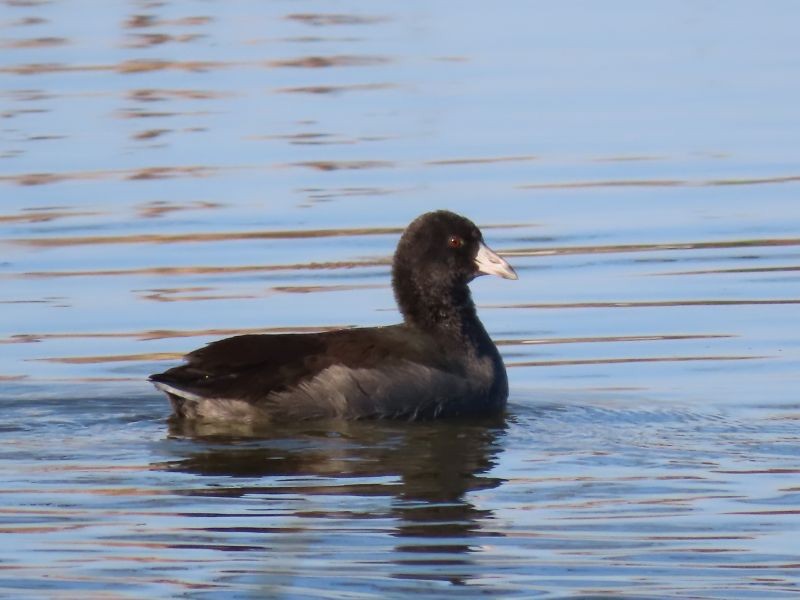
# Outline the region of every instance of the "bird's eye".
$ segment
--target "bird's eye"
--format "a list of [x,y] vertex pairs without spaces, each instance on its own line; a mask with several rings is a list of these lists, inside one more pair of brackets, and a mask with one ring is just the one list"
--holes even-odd
[[451,235],[448,240],[448,246],[454,249],[458,249],[464,246],[464,242],[463,238],[455,235]]

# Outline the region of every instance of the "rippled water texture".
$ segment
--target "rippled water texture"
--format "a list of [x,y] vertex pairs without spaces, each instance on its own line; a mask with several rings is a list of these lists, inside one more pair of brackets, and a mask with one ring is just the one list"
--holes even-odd
[[[480,2],[290,1],[119,2],[4,0],[0,13],[0,596],[65,598],[252,597],[365,599],[390,597],[795,598],[800,592],[800,346],[797,341],[800,312],[800,5],[795,2]],[[470,216],[521,274],[517,283],[484,277],[472,285],[481,316],[506,359],[512,391],[508,418],[485,423],[317,423],[242,436],[220,429],[169,428],[167,403],[144,379],[208,340],[243,332],[305,331],[396,322],[387,266],[399,234],[411,218],[431,208],[449,208]]]

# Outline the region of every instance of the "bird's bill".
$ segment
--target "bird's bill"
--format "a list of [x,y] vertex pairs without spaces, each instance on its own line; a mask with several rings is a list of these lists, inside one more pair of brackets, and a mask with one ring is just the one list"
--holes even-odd
[[502,258],[482,242],[480,242],[479,249],[475,259],[475,264],[479,272],[483,274],[496,275],[503,278],[513,280],[517,280],[518,276],[509,263]]

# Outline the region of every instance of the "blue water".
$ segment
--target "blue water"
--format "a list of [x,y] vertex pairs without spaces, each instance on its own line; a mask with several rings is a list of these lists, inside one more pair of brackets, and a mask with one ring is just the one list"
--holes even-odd
[[[0,3],[0,250],[0,596],[105,598],[180,597],[381,598],[389,597],[794,598],[799,592],[800,390],[800,163],[799,6],[793,2],[550,3],[340,2],[53,2]],[[222,428],[169,426],[169,405],[144,379],[203,343],[232,334],[394,323],[398,318],[389,285],[389,259],[402,229],[415,215],[436,208],[454,209],[482,225],[486,240],[516,267],[520,281],[481,278],[472,285],[482,319],[504,355],[511,385],[509,414],[498,421],[457,423],[312,423],[247,436]]]

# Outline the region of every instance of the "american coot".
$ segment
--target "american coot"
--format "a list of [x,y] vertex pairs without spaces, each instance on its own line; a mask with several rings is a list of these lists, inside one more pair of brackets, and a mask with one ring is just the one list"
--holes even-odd
[[512,267],[484,244],[480,230],[470,220],[448,211],[427,212],[413,221],[403,233],[393,259],[392,285],[404,322],[396,325],[305,334],[241,335],[214,342],[185,356],[186,364],[149,377],[156,387],[168,395],[176,418],[235,423],[271,422],[331,417],[347,418],[426,419],[464,415],[492,415],[504,410],[508,392],[506,370],[497,349],[476,314],[468,283],[480,274],[492,274],[508,279],[518,279]]

